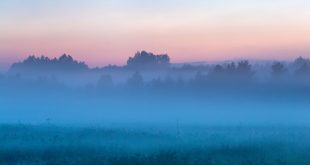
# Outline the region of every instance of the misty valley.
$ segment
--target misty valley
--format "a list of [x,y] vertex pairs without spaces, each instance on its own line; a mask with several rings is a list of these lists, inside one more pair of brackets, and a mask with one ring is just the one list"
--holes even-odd
[[310,4],[310,0],[0,0],[0,165],[310,165]]
[[77,61],[71,55],[63,55],[58,58],[54,58],[30,56],[22,61],[12,64],[9,70],[0,74],[0,164],[165,164],[213,164],[217,165],[280,164],[310,164],[309,124],[310,110],[310,59],[299,57],[292,61],[226,61],[214,63],[189,63],[179,64],[171,63],[168,54],[157,55],[142,50],[129,58],[125,66],[110,65],[102,67],[91,68],[84,62]]

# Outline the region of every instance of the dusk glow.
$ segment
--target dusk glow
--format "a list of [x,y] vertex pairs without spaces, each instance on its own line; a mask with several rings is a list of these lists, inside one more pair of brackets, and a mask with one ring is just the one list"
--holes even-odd
[[12,61],[20,60],[31,54],[39,55],[43,54],[50,57],[58,56],[64,53],[70,54],[78,59],[83,60],[93,66],[102,66],[108,64],[124,64],[129,56],[140,50],[146,50],[156,53],[168,53],[172,58],[172,62],[203,61],[246,58],[251,59],[268,59],[272,58],[283,59],[291,59],[301,55],[305,57],[310,57],[310,2],[306,0],[233,0],[193,0],[159,0],[155,1],[147,0],[65,0],[1,0],[0,5],[0,55],[1,65],[9,65]]
[[268,165],[310,165],[310,0],[0,0],[0,165],[50,165],[94,165]]

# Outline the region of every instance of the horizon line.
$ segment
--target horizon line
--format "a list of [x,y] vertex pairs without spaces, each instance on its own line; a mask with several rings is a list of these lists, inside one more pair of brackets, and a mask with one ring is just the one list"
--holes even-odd
[[[234,62],[246,60],[252,63],[255,62],[289,62],[300,57],[307,59],[309,58],[302,56],[296,56],[294,57],[283,59],[284,58],[277,59],[271,58],[269,59],[265,58],[261,59],[257,58],[253,58],[247,57],[248,58],[243,57],[227,59],[219,60],[193,60],[181,61],[171,62],[172,65],[187,65],[185,64],[194,65],[204,65],[222,63]],[[86,60],[81,60],[77,59],[72,55],[68,53],[64,53],[58,56],[47,56],[43,54],[41,55],[36,55],[34,54],[26,56],[25,55],[23,59],[12,62],[4,62],[0,61],[0,72],[7,71],[9,70],[11,66],[15,63],[21,62],[27,58],[31,56],[40,57],[47,57],[50,59],[58,58],[62,56],[62,55],[66,55],[70,56],[75,60],[79,62],[84,62],[90,69],[101,68],[111,65],[120,66],[118,67],[125,66],[126,66],[126,62],[123,62],[123,64],[115,64],[111,63],[107,64],[97,65],[94,66],[89,64]],[[164,53],[162,54],[166,54],[171,58],[168,53]],[[141,51],[137,51],[135,52],[140,52],[145,51],[143,50]],[[152,53],[148,51],[147,51],[145,52]],[[131,57],[133,56],[127,56],[129,57],[127,58]]]

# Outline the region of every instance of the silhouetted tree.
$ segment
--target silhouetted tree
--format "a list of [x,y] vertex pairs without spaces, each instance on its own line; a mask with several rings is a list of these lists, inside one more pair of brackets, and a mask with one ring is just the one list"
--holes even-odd
[[[122,67],[116,65],[112,65],[110,64],[100,69],[105,70],[111,70],[109,71],[114,70],[119,70],[123,68],[124,67]],[[98,68],[97,67],[97,69],[98,69]]]
[[238,65],[236,69],[238,73],[246,76],[250,77],[254,74],[252,70],[252,66],[250,65],[248,61],[244,60],[246,61],[242,61],[238,62]]
[[236,71],[236,66],[234,62],[233,62],[229,64],[228,64],[226,68],[226,73],[231,75],[235,73]]
[[253,78],[254,73],[252,70],[252,68],[248,61],[240,61],[236,66],[234,62],[227,64],[219,64],[215,65],[213,69],[209,72],[208,77],[208,82],[212,83],[216,83],[213,85],[217,85],[224,84],[222,85],[234,84],[238,84],[241,82],[247,82]]
[[272,73],[271,73],[274,78],[279,78],[283,77],[282,78],[287,75],[288,71],[285,67],[283,63],[279,62],[274,62],[276,63],[273,63],[271,67],[272,71]]
[[10,71],[29,71],[27,70],[36,71],[60,71],[64,72],[69,71],[78,71],[87,70],[88,66],[83,62],[79,62],[75,60],[69,55],[64,54],[57,59],[57,58],[50,59],[50,58],[43,56],[40,57],[30,56],[21,62],[15,63],[11,65]]
[[295,73],[294,71],[295,76],[303,79],[309,79],[310,73],[310,63],[309,59],[306,59],[302,57],[298,57],[293,63],[294,69],[295,67]]
[[295,70],[295,75],[302,78],[310,78],[307,76],[310,76],[310,68],[308,64],[306,63],[304,63]]
[[308,59],[306,59],[302,57],[299,57],[295,59],[293,63],[294,67],[299,68],[303,66],[304,65],[308,65],[309,67],[310,63],[310,60]]
[[137,52],[134,57],[130,57],[127,61],[127,67],[136,69],[140,69],[151,68],[151,69],[164,68],[168,67],[170,64],[170,60],[169,56],[165,54],[163,55],[154,55],[153,53],[149,53],[145,51],[141,51],[143,52]]
[[[209,72],[208,77],[208,81],[211,82],[217,82],[224,81],[223,79],[227,78],[226,77],[225,69],[224,66],[220,65],[222,64],[219,64],[215,65],[213,69]],[[195,75],[198,76],[200,75]],[[204,77],[199,77],[202,78]],[[201,85],[201,82],[200,83]]]

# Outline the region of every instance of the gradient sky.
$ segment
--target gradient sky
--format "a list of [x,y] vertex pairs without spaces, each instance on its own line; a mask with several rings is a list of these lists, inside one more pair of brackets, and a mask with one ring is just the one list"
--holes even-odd
[[255,59],[288,59],[300,56],[310,57],[310,0],[304,0],[20,0],[0,0],[0,66],[4,66],[14,61],[22,59],[31,54],[39,55],[43,54],[52,57],[67,53],[80,60],[84,60],[92,66],[99,66],[111,63],[124,64],[127,58],[142,49],[156,53],[168,53],[174,62],[219,60],[244,58]]

